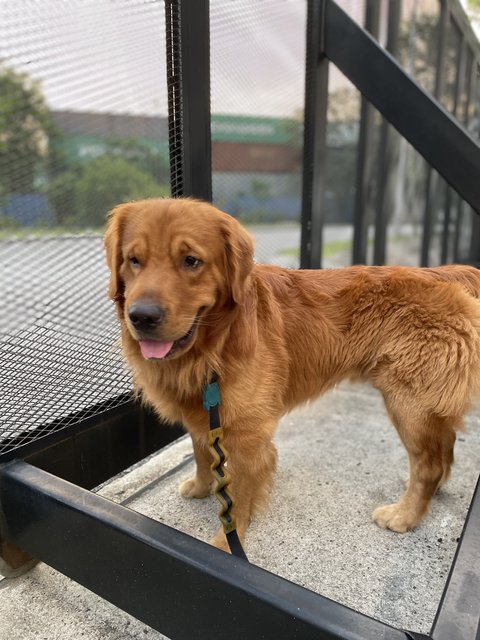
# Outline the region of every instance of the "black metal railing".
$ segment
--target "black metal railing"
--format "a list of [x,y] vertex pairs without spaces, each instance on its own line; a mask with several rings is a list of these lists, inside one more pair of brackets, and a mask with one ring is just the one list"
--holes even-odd
[[[328,64],[333,62],[360,91],[363,97],[358,163],[361,168],[368,165],[367,155],[374,152],[370,141],[371,113],[366,101],[377,109],[384,117],[428,162],[427,195],[422,247],[421,264],[427,265],[433,226],[431,198],[427,198],[432,188],[432,168],[476,211],[480,212],[480,184],[476,177],[480,163],[480,145],[455,116],[461,83],[457,81],[454,97],[454,113],[449,113],[436,97],[425,91],[375,39],[357,24],[332,0],[313,1],[309,3],[309,53],[307,57],[307,86],[304,147],[306,169],[304,173],[304,198],[302,224],[302,267],[321,267],[321,243],[317,242],[322,226],[325,172],[323,166],[326,144],[326,109],[324,96],[328,95]],[[365,171],[359,170],[357,174],[353,251],[353,263],[366,262],[366,251],[368,227],[371,222],[367,217],[364,195]],[[383,190],[388,176],[384,175],[377,182],[380,186],[375,221],[375,262],[382,263],[385,258],[385,227],[387,213],[383,206]],[[452,19],[455,4],[443,1],[441,5],[439,54],[435,94],[440,97],[444,51],[442,46],[446,21]],[[378,8],[378,2],[369,2],[366,22],[375,32],[378,18],[373,9]],[[443,225],[444,247],[451,227],[446,205]],[[469,261],[476,262],[480,256],[475,253],[478,243],[472,244]],[[380,153],[385,155],[387,129],[383,129]],[[394,41],[393,24],[399,25],[393,19],[390,23],[390,47]],[[394,17],[398,3],[388,3]],[[474,52],[475,60],[479,60],[478,42]],[[385,163],[379,162],[380,169],[385,168]],[[447,190],[446,197],[451,198],[451,192]],[[459,216],[456,221],[458,234]],[[448,257],[444,248],[443,257]]]

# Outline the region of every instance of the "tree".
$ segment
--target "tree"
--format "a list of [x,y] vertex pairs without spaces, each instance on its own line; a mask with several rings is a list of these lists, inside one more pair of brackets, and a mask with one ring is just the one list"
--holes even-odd
[[105,142],[105,155],[116,157],[121,157],[142,171],[151,174],[156,181],[161,184],[169,184],[170,174],[170,167],[168,157],[163,155],[155,148],[151,146],[145,141],[133,138],[108,137]]
[[167,196],[169,192],[168,188],[160,186],[148,173],[142,171],[121,157],[102,156],[87,165],[78,179],[73,186],[76,209],[76,215],[74,219],[75,226],[101,226],[105,221],[106,213],[112,208],[119,203],[132,200],[153,197]]
[[0,193],[28,193],[33,191],[36,178],[43,172],[49,172],[49,138],[56,133],[51,117],[39,84],[26,75],[0,65]]

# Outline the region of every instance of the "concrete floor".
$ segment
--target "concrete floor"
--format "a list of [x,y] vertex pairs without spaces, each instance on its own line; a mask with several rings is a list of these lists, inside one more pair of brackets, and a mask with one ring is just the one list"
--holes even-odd
[[[406,455],[387,417],[380,396],[366,385],[342,385],[318,401],[292,413],[283,420],[276,437],[279,453],[278,473],[267,510],[256,518],[249,531],[246,548],[250,561],[272,572],[394,626],[425,633],[429,631],[448,573],[479,472],[480,446],[480,410],[471,413],[467,420],[468,432],[459,436],[456,452],[456,462],[451,480],[435,499],[430,516],[413,532],[401,535],[379,529],[371,520],[371,512],[378,505],[396,500],[402,490],[406,474]],[[23,577],[0,580],[0,640],[61,640],[83,638],[90,640],[159,639],[163,636],[45,565],[40,564]],[[184,438],[107,483],[98,491],[104,496],[203,540],[208,540],[217,528],[217,504],[213,497],[199,502],[179,497],[176,486],[193,472],[190,440]]]

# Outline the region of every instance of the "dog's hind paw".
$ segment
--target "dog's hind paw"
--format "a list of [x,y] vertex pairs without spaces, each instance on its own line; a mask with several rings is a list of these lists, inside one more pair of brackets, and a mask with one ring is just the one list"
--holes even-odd
[[376,524],[385,529],[389,529],[399,533],[404,533],[414,528],[418,522],[418,518],[414,517],[401,503],[396,503],[376,508],[372,514],[372,518]]
[[183,497],[190,498],[202,499],[209,495],[210,491],[210,484],[206,484],[199,482],[196,476],[195,476],[182,482],[179,486],[179,492]]

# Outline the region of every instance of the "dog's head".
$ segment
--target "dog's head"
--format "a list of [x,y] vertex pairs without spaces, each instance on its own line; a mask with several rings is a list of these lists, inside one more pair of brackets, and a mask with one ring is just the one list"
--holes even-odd
[[137,341],[144,357],[148,359],[172,359],[186,352],[198,340],[199,328],[208,326],[219,309],[231,309],[244,304],[253,265],[253,245],[251,237],[235,219],[206,203],[190,199],[153,199],[119,205],[110,213],[105,238],[107,262],[111,272],[109,294],[117,304],[121,318],[133,339]]

